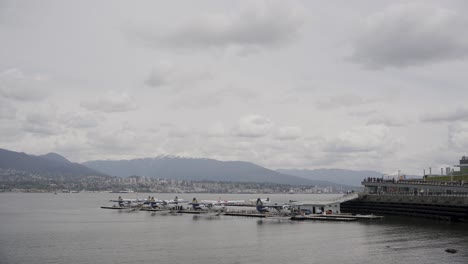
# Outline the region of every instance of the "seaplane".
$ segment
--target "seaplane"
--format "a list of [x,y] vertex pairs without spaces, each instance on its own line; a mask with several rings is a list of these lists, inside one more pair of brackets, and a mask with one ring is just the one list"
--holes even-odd
[[222,201],[224,202],[213,200],[201,200],[201,202],[197,202],[199,201],[194,197],[191,203],[188,204],[192,205],[192,208],[194,210],[206,210],[204,211],[213,210],[224,210],[226,205],[227,201]]
[[249,202],[253,204],[256,204],[258,201],[260,199],[260,201],[264,204],[270,204],[271,202],[269,197],[265,198],[267,199],[260,198],[255,199],[249,199]]
[[112,206],[103,206],[100,208],[105,209],[128,209],[135,210],[141,207],[146,200],[142,199],[123,199],[123,198],[119,196],[120,197],[116,200],[111,200],[108,202],[112,202],[117,203]]
[[176,196],[174,199],[170,200],[161,200],[156,203],[156,206],[162,209],[165,209],[173,211],[174,210],[179,210],[183,209],[183,206],[180,204],[188,203],[188,201],[181,199]]
[[191,211],[194,213],[213,213],[217,215],[225,211],[226,207],[226,203],[229,201],[222,202],[211,200],[203,200],[200,202],[194,197],[189,205],[191,205],[192,206]]
[[166,202],[164,200],[160,200],[156,199],[153,197],[147,197],[149,198],[145,200],[140,210],[147,211],[168,211],[169,209],[162,205]]
[[272,212],[271,208],[276,210],[278,214],[283,215],[287,215],[291,213],[291,206],[287,204],[280,204],[282,205],[274,204],[269,204],[265,205],[261,198],[258,198],[256,202],[256,209],[259,213],[266,214]]
[[244,205],[245,204],[245,200],[223,200],[220,198],[217,200],[201,200],[201,203],[215,205],[232,206],[240,205]]

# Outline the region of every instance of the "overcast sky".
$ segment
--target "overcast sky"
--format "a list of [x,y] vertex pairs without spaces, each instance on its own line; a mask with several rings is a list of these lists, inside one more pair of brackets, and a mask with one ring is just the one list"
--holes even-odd
[[97,159],[122,159],[168,155],[250,161],[269,168],[336,168],[371,169],[389,173],[397,171],[422,174],[422,170],[456,164],[461,156],[468,153],[468,25],[466,1],[157,1],[0,1],[0,148],[36,154],[56,152],[75,162]]

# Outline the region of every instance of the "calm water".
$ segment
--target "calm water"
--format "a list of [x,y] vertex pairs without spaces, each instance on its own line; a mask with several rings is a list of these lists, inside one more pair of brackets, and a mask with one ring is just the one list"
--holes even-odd
[[[371,263],[468,263],[468,225],[411,218],[386,218],[380,221],[343,223],[335,222],[298,222],[223,216],[212,216],[175,215],[146,212],[122,212],[100,209],[110,199],[114,199],[119,195],[86,193],[74,194],[40,194],[0,193],[0,263],[207,263],[219,264],[227,263]],[[311,195],[269,195],[273,201],[302,200],[316,200],[330,197]],[[237,199],[256,198],[255,195],[221,195],[225,199]],[[220,195],[197,195],[199,199],[217,199]],[[450,254],[443,251],[447,248],[459,249],[459,254]],[[174,195],[156,195],[161,199],[171,199]],[[192,198],[193,194],[178,196],[187,200]],[[136,198],[135,193],[123,198]],[[148,194],[140,194],[141,199]]]

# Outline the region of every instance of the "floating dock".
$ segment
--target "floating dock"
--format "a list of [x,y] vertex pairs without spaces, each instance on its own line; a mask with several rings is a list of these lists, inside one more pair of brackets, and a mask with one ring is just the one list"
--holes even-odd
[[320,215],[314,216],[305,216],[297,215],[299,216],[294,216],[290,218],[291,220],[300,221],[309,221],[313,220],[318,221],[345,221],[343,222],[357,221],[358,219],[353,217],[337,216],[330,217],[325,215],[319,216]]
[[149,208],[142,208],[139,210],[144,211],[158,212],[165,211],[163,212],[168,212],[171,210],[165,209]]
[[266,218],[267,216],[265,214],[251,213],[235,212],[228,212],[223,215],[230,216],[236,216],[251,217],[262,218]]
[[127,209],[136,209],[134,208],[128,207],[112,206],[102,206],[99,208],[104,209],[114,209],[118,210]]
[[374,214],[366,215],[362,215],[356,214],[358,215],[352,215],[353,218],[357,218],[358,220],[362,219],[363,220],[374,220],[383,219],[384,217],[385,216],[372,215]]
[[99,208],[105,209],[122,210],[136,210],[156,212],[167,212],[179,214],[192,214],[196,215],[205,214],[212,214],[214,213],[218,215],[233,216],[249,217],[254,218],[261,218],[280,219],[284,220],[305,221],[342,221],[347,222],[359,220],[368,220],[381,219],[384,217],[371,214],[367,215],[335,214],[331,214],[325,215],[321,214],[288,216],[275,214],[265,214],[257,213],[253,211],[242,211],[220,212],[201,210],[171,210],[156,208],[135,208],[131,207],[109,206],[103,206]]
[[177,210],[179,211],[175,211],[175,213],[188,214],[205,214],[210,213],[210,211],[194,210]]

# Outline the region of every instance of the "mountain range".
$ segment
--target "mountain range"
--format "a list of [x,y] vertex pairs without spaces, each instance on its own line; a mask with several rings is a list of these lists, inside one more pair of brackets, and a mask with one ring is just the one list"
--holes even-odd
[[46,176],[57,176],[69,179],[76,179],[82,176],[88,176],[92,175],[97,176],[106,176],[106,174],[92,169],[80,164],[71,162],[59,155],[54,153],[48,153],[50,154],[36,156],[27,154],[22,152],[16,152],[4,149],[0,149],[0,169],[8,170],[9,169],[28,172]]
[[221,161],[212,159],[176,157],[172,156],[162,156],[154,158],[147,158],[127,160],[102,160],[88,161],[81,164],[71,162],[61,155],[54,153],[49,153],[45,155],[31,155],[21,152],[16,152],[0,148],[0,169],[12,169],[50,176],[58,176],[70,179],[78,179],[83,176],[111,176],[124,177],[136,175],[162,179],[178,179],[200,181],[249,182],[266,182],[279,184],[325,186],[360,186],[360,182],[367,177],[381,177],[381,173],[374,171],[359,171],[336,169],[327,169],[309,170],[287,169],[271,170],[249,162],[239,161]]
[[161,157],[126,160],[104,160],[90,161],[82,163],[90,168],[97,170],[110,175],[122,177],[134,175],[145,176],[164,179],[178,179],[202,181],[251,182],[267,182],[280,184],[303,185],[336,186],[340,184],[330,182],[317,179],[313,180],[307,179],[293,175],[289,175],[265,168],[252,163],[240,161],[221,161],[212,159],[188,158],[166,156]]

